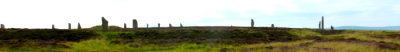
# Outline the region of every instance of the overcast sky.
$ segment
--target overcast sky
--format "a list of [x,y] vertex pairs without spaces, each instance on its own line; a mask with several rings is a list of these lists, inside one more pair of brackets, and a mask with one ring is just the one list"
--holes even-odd
[[127,23],[129,28],[132,26],[132,19],[137,19],[139,23],[139,27],[145,27],[148,22],[153,28],[159,23],[165,27],[170,23],[176,26],[181,23],[185,26],[231,26],[229,25],[238,26],[250,26],[250,19],[255,19],[255,26],[270,26],[270,24],[275,24],[275,26],[283,27],[306,28],[317,28],[321,16],[325,16],[326,26],[368,26],[372,27],[393,26],[400,26],[400,0],[0,0],[0,24],[4,24],[9,28],[51,28],[51,24],[55,24],[56,28],[67,28],[67,23],[72,23],[74,29],[79,21],[83,27],[86,28],[101,24],[101,17],[103,16],[108,20],[110,25],[123,26],[123,23]]

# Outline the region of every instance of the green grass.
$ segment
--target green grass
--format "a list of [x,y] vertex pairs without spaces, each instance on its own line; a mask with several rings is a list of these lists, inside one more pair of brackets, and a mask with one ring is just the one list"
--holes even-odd
[[101,51],[108,52],[122,51],[130,47],[127,46],[129,45],[119,44],[113,44],[109,41],[105,40],[98,39],[100,40],[89,40],[78,42],[74,43],[76,42],[67,43],[65,44],[71,47],[71,49],[65,49],[65,51],[72,52],[97,52]]
[[382,42],[391,43],[400,44],[400,40],[398,39],[382,38],[375,38],[371,36],[383,36],[392,35],[398,33],[400,33],[400,32],[388,31],[354,31],[356,32],[352,31],[354,32],[350,32],[334,35],[330,35],[324,36],[324,39],[328,39],[326,40],[333,39],[351,39],[364,40],[371,41]]
[[187,51],[194,52],[192,51],[197,52],[219,51],[219,48],[225,47],[224,48],[228,47],[232,47],[234,46],[222,45],[213,46],[204,44],[188,43],[181,43],[174,45],[161,45],[151,44],[141,45],[137,47],[130,47],[128,46],[132,44],[114,44],[110,42],[112,41],[104,40],[96,40],[92,39],[94,40],[88,40],[80,42],[75,42],[65,43],[72,48],[68,49],[63,49],[63,51],[72,52],[104,52],[102,51],[109,52],[189,52]]
[[292,30],[287,31],[291,34],[302,37],[311,36],[322,36],[320,33],[316,32],[306,29],[296,29]]

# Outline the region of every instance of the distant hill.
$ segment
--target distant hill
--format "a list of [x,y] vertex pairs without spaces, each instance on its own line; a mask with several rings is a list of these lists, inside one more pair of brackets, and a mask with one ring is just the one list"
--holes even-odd
[[335,29],[345,29],[358,30],[400,30],[400,26],[394,26],[380,27],[372,27],[358,26],[341,26],[339,27],[335,27]]

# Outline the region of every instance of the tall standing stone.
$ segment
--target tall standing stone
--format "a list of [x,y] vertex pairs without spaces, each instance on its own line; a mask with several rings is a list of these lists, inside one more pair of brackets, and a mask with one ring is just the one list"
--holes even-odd
[[102,31],[107,31],[108,29],[108,22],[103,16],[102,18]]
[[331,24],[331,30],[334,30],[334,28]]
[[183,26],[181,22],[180,25],[181,29]]
[[158,23],[158,28],[160,28],[160,23]]
[[0,29],[5,29],[5,25],[3,24],[0,25],[2,27]]
[[124,25],[124,29],[128,28],[127,27],[125,22]]
[[55,29],[55,27],[53,23],[52,25],[52,29]]
[[251,27],[254,27],[254,21],[255,20],[251,19]]
[[172,24],[169,24],[169,28],[172,28],[173,27]]
[[132,24],[133,25],[132,28],[133,30],[137,30],[138,26],[138,23],[136,19],[133,19]]
[[71,30],[71,23],[68,23],[68,29]]
[[321,29],[324,30],[324,16],[322,16],[321,23]]
[[79,22],[78,21],[78,25],[77,29],[80,30],[81,28],[81,26]]
[[145,24],[147,25],[146,28],[149,28],[149,24]]

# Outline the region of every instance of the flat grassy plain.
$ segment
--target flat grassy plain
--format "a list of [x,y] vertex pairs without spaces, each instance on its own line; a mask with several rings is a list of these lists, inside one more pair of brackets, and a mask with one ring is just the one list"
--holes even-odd
[[[0,43],[0,51],[3,52],[400,52],[400,31],[375,31],[353,30],[324,30],[326,31],[311,29],[291,29],[279,30],[275,29],[269,30],[261,29],[241,28],[219,29],[188,29],[159,29],[132,31],[110,31],[106,32],[100,31],[66,30],[44,30],[40,31],[36,30],[29,31],[23,30],[4,30],[0,31],[1,42]],[[20,33],[25,32],[27,33]],[[2,38],[7,37],[9,38]],[[56,37],[58,38],[51,38]]]

